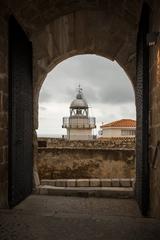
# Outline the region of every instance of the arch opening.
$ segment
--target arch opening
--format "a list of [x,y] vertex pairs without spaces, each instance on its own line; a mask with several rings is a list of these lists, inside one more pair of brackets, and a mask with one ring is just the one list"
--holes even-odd
[[[102,127],[108,123],[121,120],[124,125],[125,120],[136,119],[135,108],[135,100],[134,91],[131,83],[124,71],[117,63],[100,56],[88,54],[77,55],[66,60],[57,65],[47,76],[41,88],[39,100],[39,105],[40,115],[39,113],[40,126],[38,130],[39,144],[39,149],[44,146],[54,148],[62,148],[67,153],[60,155],[56,155],[61,157],[61,168],[55,153],[53,161],[53,154],[50,153],[50,159],[46,159],[45,165],[42,159],[38,159],[38,166],[41,178],[46,178],[46,176],[53,179],[56,178],[107,178],[133,178],[135,175],[135,162],[133,150],[135,142],[135,128],[122,126],[122,129],[118,128],[114,131],[114,127],[108,130]],[[73,115],[73,110],[78,111],[78,120],[79,128],[86,128],[82,126],[79,119],[85,118],[86,122],[86,111],[83,116],[82,109],[72,109],[72,107],[79,83],[83,90],[89,113],[90,117],[96,117],[96,129],[93,130],[90,139],[84,139],[84,132],[78,129],[69,129],[73,134],[71,139],[71,133],[68,133],[67,127],[62,128],[63,123],[62,118],[67,115],[69,120],[75,120],[75,111]],[[129,144],[128,155],[122,154],[126,161],[118,160],[118,155],[112,152],[108,143],[116,144],[119,149],[124,143]],[[74,150],[81,147],[86,151],[89,147],[94,149],[89,153],[84,153],[82,157],[78,149],[77,158],[65,149],[71,146]],[[107,147],[111,155],[111,159],[105,159],[104,153],[97,153],[97,150],[103,146]],[[49,170],[47,167],[47,163],[53,165]],[[79,139],[80,132],[83,133]],[[127,162],[130,157],[130,163]],[[84,140],[88,140],[87,144]],[[70,122],[72,128],[72,123]],[[87,164],[88,166],[86,171]]]

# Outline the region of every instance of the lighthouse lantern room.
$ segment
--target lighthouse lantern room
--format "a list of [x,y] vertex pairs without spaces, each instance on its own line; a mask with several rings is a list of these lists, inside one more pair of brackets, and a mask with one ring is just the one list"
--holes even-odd
[[78,91],[78,92],[75,99],[71,102],[70,109],[70,116],[68,117],[64,117],[63,119],[63,123],[62,128],[66,128],[67,130],[67,139],[70,140],[90,140],[94,138],[93,131],[94,128],[96,128],[96,121],[95,117],[89,117],[89,108],[87,103],[83,95],[82,89],[79,84]]

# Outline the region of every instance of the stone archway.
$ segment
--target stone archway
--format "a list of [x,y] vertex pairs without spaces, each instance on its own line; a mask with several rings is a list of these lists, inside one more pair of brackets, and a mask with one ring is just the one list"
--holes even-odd
[[[49,1],[40,1],[36,2],[30,1],[13,4],[10,0],[7,5],[8,9],[12,9],[12,11],[17,20],[33,43],[33,59],[34,91],[33,95],[34,101],[34,129],[37,129],[38,125],[38,99],[39,91],[47,73],[58,63],[70,56],[85,53],[94,53],[112,60],[116,60],[119,64],[126,72],[131,80],[132,83],[135,87],[135,74],[136,44],[137,32],[141,7],[141,1],[135,0],[131,3],[125,0],[118,2],[108,0],[106,1],[82,1],[61,1],[57,0],[54,4]],[[36,157],[36,137],[34,134],[35,152],[35,159]]]
[[135,87],[136,69],[136,41],[138,25],[138,22],[132,24],[128,20],[123,18],[121,22],[119,16],[107,15],[106,11],[98,10],[81,10],[58,18],[49,24],[45,26],[43,30],[38,33],[32,35],[33,48],[34,54],[34,114],[35,112],[34,121],[35,130],[38,126],[37,107],[39,91],[48,72],[52,69],[59,63],[69,57],[80,54],[96,54],[107,58],[111,60],[116,60],[125,71]]
[[[37,33],[32,35],[34,58],[34,129],[38,129],[38,106],[39,92],[47,73],[55,67],[59,63],[69,57],[80,54],[96,54],[107,58],[111,60],[116,60],[125,71],[130,79],[133,86],[135,88],[136,70],[136,41],[138,24],[132,24],[123,18],[119,25],[120,17],[106,14],[106,11],[98,10],[79,10],[81,11],[74,12],[56,19],[45,26],[43,30]],[[37,147],[36,132],[34,138],[35,153],[34,158],[36,163],[37,153]],[[36,172],[36,164],[35,165],[35,174]]]
[[[117,165],[118,161],[114,162],[115,156],[114,154],[113,161],[103,162],[105,157],[102,159],[97,155],[96,148],[103,148],[104,145],[99,144],[100,139],[105,137],[104,135],[100,136],[100,125],[107,121],[109,115],[113,119],[115,114],[115,118],[124,118],[128,118],[131,113],[135,112],[135,97],[134,90],[131,83],[126,74],[118,64],[98,55],[90,54],[83,54],[74,56],[66,59],[59,64],[52,70],[48,74],[40,90],[39,103],[39,127],[37,132],[38,138],[38,147],[56,148],[60,147],[59,152],[51,154],[51,148],[50,153],[43,148],[38,148],[38,155],[37,162],[39,175],[41,179],[86,178],[135,178],[135,153],[132,149],[133,157],[132,165],[124,161],[125,157],[122,157],[122,161]],[[70,106],[71,102],[76,98],[79,83],[82,88],[82,92],[84,89],[84,96],[89,105],[88,111],[91,118],[96,120],[96,129],[93,130],[88,142],[73,142],[75,135],[72,138],[72,130],[67,132],[64,119],[71,117],[72,113]],[[78,148],[79,144],[84,147],[85,146],[93,148],[93,152],[88,155],[84,148],[85,155],[80,157],[74,148]],[[71,156],[69,150],[64,156],[63,153],[67,147],[72,148],[73,156]],[[134,144],[132,146],[134,149],[135,138],[127,139]],[[72,140],[71,142],[67,141],[62,141],[62,138]],[[106,152],[109,160],[113,158]],[[119,144],[124,146],[120,140]],[[85,139],[85,134],[81,136]],[[80,140],[80,136],[77,136],[78,140]],[[122,100],[118,97],[123,96]],[[68,123],[71,125],[70,119]],[[113,149],[110,154],[113,154]],[[125,97],[127,94],[127,100]],[[130,100],[128,103],[128,97]],[[59,138],[58,140],[53,138]],[[102,167],[102,162],[104,163]]]

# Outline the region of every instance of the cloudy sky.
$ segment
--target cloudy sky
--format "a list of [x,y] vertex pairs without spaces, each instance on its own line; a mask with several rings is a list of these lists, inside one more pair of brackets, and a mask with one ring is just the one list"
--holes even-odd
[[90,117],[96,117],[97,125],[97,130],[93,131],[96,134],[100,125],[106,123],[123,118],[129,118],[136,119],[135,108],[135,98],[133,88],[129,79],[121,67],[117,63],[96,55],[79,55],[67,59],[56,66],[47,76],[41,88],[39,100],[39,124],[38,135],[42,136],[59,135],[66,134],[65,129],[62,129],[62,118],[65,116],[69,116],[69,106],[71,102],[75,97],[79,83],[83,89],[83,92],[90,108]]

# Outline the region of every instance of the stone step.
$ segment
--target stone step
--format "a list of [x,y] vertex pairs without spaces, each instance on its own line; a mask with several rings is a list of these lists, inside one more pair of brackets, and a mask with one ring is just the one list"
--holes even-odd
[[60,187],[44,185],[38,187],[35,193],[37,194],[44,195],[64,196],[68,196],[85,197],[98,197],[117,198],[132,198],[134,197],[134,193],[133,188],[127,187]]
[[134,179],[126,178],[121,179],[115,178],[113,179],[55,179],[51,180],[49,179],[45,179],[41,180],[41,185],[46,185],[60,187],[122,187],[126,188],[130,187],[134,187]]

